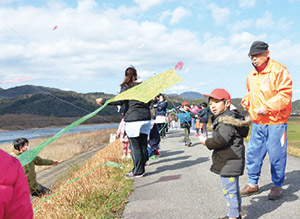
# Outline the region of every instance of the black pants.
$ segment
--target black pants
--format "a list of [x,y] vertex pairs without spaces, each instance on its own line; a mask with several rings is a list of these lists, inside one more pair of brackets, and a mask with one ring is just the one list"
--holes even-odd
[[41,190],[36,190],[30,194],[33,196],[40,197],[41,197],[46,194],[49,195],[52,191],[48,188],[42,185],[41,186]]
[[133,170],[132,170],[134,174],[139,175],[143,174],[145,171],[145,164],[148,159],[147,143],[147,139],[148,135],[146,134],[140,134],[140,136],[132,138],[129,138],[131,148],[132,152],[133,166],[134,164]]

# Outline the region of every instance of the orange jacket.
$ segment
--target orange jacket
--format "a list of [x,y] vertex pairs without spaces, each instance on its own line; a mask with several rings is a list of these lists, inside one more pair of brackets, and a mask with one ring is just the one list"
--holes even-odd
[[[247,109],[254,122],[259,124],[268,125],[281,124],[286,123],[289,116],[291,112],[292,106],[292,80],[288,71],[285,66],[271,59],[270,59],[266,67],[263,71],[259,73],[254,68],[247,77],[247,88],[248,92],[242,100],[241,103],[243,107]],[[259,115],[254,111],[262,106],[264,107],[270,112],[266,115]]]

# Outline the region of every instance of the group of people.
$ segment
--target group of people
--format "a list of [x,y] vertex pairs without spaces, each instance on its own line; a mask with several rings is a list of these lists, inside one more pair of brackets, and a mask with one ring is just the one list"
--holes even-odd
[[[247,88],[248,92],[242,100],[241,104],[249,113],[250,117],[246,118],[236,109],[231,109],[231,96],[227,90],[220,88],[214,89],[211,93],[204,96],[208,97],[209,108],[205,105],[195,113],[186,101],[182,103],[181,112],[176,114],[181,121],[181,126],[184,131],[184,143],[187,147],[192,144],[189,137],[192,124],[191,116],[201,123],[207,124],[209,113],[212,113],[212,137],[208,137],[206,127],[202,126],[203,130],[202,135],[197,135],[201,143],[209,149],[213,149],[211,171],[221,176],[221,182],[228,209],[228,215],[219,219],[240,219],[242,196],[248,196],[259,192],[258,182],[263,161],[267,152],[269,154],[273,186],[268,196],[268,200],[276,200],[282,198],[282,185],[284,181],[287,152],[286,148],[287,144],[286,132],[287,128],[287,119],[291,113],[292,91],[292,80],[286,67],[270,58],[268,44],[261,41],[254,41],[250,48],[249,55],[254,68],[247,77]],[[151,103],[143,103],[132,100],[128,100],[114,104],[126,104],[128,116],[125,120],[125,129],[132,147],[133,169],[125,176],[130,178],[141,177],[145,175],[145,164],[147,160],[147,136],[150,132],[151,126],[151,117],[149,107]],[[137,74],[135,69],[129,67],[125,72],[125,77],[129,78],[125,84],[127,89],[136,85]],[[243,175],[245,166],[245,160],[248,173],[249,182],[241,191],[239,185],[239,176]],[[248,135],[250,123],[252,126],[252,130],[246,153],[243,139]],[[121,91],[124,91],[124,84],[121,84]],[[162,97],[160,103],[165,102]],[[135,117],[131,117],[134,113]]]
[[[259,181],[262,164],[266,154],[269,153],[273,186],[268,196],[269,200],[276,200],[282,198],[282,187],[285,177],[285,171],[287,155],[287,140],[286,136],[287,120],[291,112],[292,92],[292,80],[286,67],[270,58],[268,44],[261,41],[254,41],[250,48],[249,56],[254,68],[247,77],[247,88],[248,92],[241,102],[242,106],[248,111],[252,120],[246,119],[237,110],[230,110],[231,100],[230,94],[224,89],[214,89],[211,93],[207,94],[209,106],[202,104],[203,109],[194,114],[186,102],[182,102],[182,114],[189,113],[202,124],[203,135],[197,135],[201,143],[209,149],[213,149],[211,171],[221,176],[224,195],[227,201],[228,215],[219,219],[232,219],[241,218],[241,197],[256,194],[259,190],[258,181]],[[146,163],[149,158],[148,145],[151,144],[157,147],[160,141],[151,142],[149,135],[156,136],[151,139],[157,139],[157,133],[160,137],[165,138],[165,120],[167,105],[164,96],[160,95],[158,101],[145,103],[135,100],[123,100],[110,103],[110,105],[120,105],[124,106],[123,129],[117,133],[124,138],[124,155],[132,157],[133,169],[126,174],[125,178],[138,178],[144,176]],[[49,189],[37,183],[34,165],[57,165],[58,161],[47,160],[37,157],[30,163],[24,166],[24,170],[17,159],[0,150],[1,163],[0,188],[0,218],[32,218],[33,214],[29,195],[40,196],[49,192]],[[135,67],[130,67],[125,70],[125,78],[121,85],[121,93],[141,83],[138,79]],[[239,187],[239,176],[243,175],[245,164],[245,148],[243,139],[248,135],[249,126],[252,122],[252,130],[250,140],[247,148],[246,165],[248,173],[249,182],[241,191]],[[15,139],[12,155],[16,157],[29,149],[29,142],[26,138]],[[192,144],[189,137],[191,124],[191,119],[186,119],[181,123],[185,133],[184,143],[188,146]],[[206,127],[210,111],[212,115],[212,137],[208,137]],[[151,104],[155,109],[155,120],[152,118],[150,108]],[[105,99],[99,98],[95,101],[100,105],[104,103]]]
[[[207,95],[210,109],[213,114],[212,121],[212,137],[208,138],[203,136],[199,136],[200,142],[210,150],[213,150],[211,171],[221,176],[221,181],[228,208],[228,215],[218,219],[241,219],[241,197],[249,196],[259,192],[259,188],[258,183],[260,176],[262,166],[266,153],[268,153],[271,166],[271,172],[273,185],[268,196],[268,200],[278,200],[283,196],[282,187],[285,177],[285,171],[287,155],[287,120],[291,112],[292,94],[292,81],[289,73],[286,67],[270,58],[269,53],[268,44],[261,41],[254,41],[250,48],[249,55],[254,68],[247,77],[247,88],[248,92],[241,102],[242,106],[248,111],[252,121],[245,119],[235,110],[230,110],[230,105],[231,101],[230,94],[224,89],[216,89]],[[246,164],[249,180],[243,189],[239,189],[239,176],[243,175],[245,163],[245,148],[243,140],[248,134],[250,121],[252,124],[251,136],[248,145],[246,155]]]

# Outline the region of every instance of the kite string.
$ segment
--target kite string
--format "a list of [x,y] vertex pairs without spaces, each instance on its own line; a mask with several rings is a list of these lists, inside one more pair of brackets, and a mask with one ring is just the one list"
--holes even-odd
[[[91,111],[87,110],[72,103],[62,99],[54,95],[49,93],[49,92],[46,93],[42,90],[35,86],[33,86],[33,88],[41,92],[41,94],[44,94],[49,96],[60,101],[61,101],[74,107],[88,113],[91,113]],[[115,122],[111,120],[97,114],[96,116],[111,123],[115,123]]]

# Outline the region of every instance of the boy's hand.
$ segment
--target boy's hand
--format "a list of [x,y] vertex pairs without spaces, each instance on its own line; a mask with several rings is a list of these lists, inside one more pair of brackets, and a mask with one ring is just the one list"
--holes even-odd
[[202,135],[201,134],[198,138],[201,144],[205,146],[206,145],[205,142],[207,138]]
[[56,160],[54,160],[53,165],[54,166],[58,165],[60,163]]

